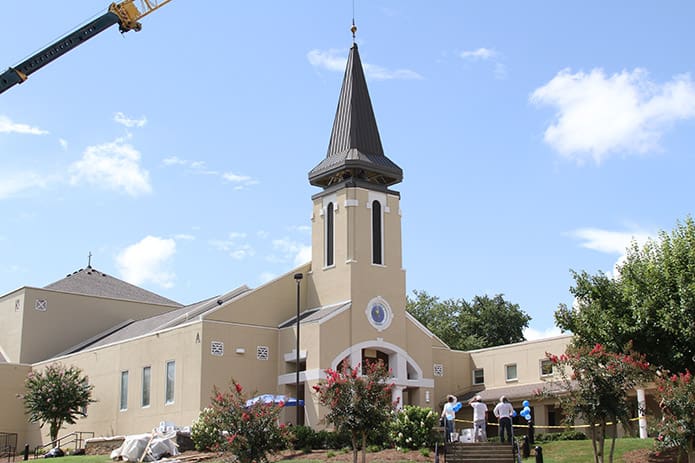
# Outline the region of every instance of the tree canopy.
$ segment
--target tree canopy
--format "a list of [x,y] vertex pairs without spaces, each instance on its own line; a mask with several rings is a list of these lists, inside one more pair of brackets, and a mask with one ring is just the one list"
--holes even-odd
[[570,289],[577,302],[571,307],[561,304],[555,314],[556,323],[564,331],[571,331],[574,335],[574,344],[589,346],[599,342],[612,351],[623,352],[626,346],[631,343],[634,350],[645,353],[649,362],[675,372],[684,372],[688,367],[691,371],[695,362],[695,326],[692,322],[695,318],[695,223],[690,216],[670,233],[660,232],[657,240],[650,240],[641,248],[634,241],[628,249],[625,262],[617,268],[617,275],[613,277],[602,273],[591,275],[585,271],[572,273],[576,284]]
[[94,402],[91,397],[93,386],[89,385],[86,377],[79,368],[74,366],[66,367],[60,364],[48,365],[43,371],[30,372],[25,382],[26,393],[20,397],[24,400],[26,411],[31,422],[39,422],[41,427],[48,423],[51,441],[55,441],[61,428],[64,423],[75,424],[78,418],[85,415],[84,411],[89,404]]
[[518,305],[505,300],[501,293],[492,297],[486,296],[476,296],[469,302],[463,299],[449,299],[441,301],[438,297],[430,295],[426,292],[417,290],[413,291],[415,298],[407,297],[406,310],[450,347],[459,350],[469,350],[490,347],[524,341],[523,331],[531,319]]

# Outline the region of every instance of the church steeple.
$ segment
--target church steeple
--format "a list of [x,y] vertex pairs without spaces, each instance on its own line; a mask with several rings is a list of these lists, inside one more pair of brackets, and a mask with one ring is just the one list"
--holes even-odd
[[401,182],[403,177],[402,169],[393,162],[384,154],[358,50],[357,44],[353,43],[348,59],[326,158],[309,172],[309,180],[312,185],[326,188],[343,183],[347,186],[364,186],[370,188],[385,189],[389,186]]

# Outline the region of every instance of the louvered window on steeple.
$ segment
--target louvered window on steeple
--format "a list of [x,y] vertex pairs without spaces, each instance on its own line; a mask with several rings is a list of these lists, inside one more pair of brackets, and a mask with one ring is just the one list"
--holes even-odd
[[381,203],[376,200],[372,202],[372,263],[374,264],[383,265],[382,250],[382,222]]
[[325,254],[325,263],[326,267],[334,266],[334,206],[332,202],[327,205],[326,211],[325,230],[326,241],[325,242],[326,247]]

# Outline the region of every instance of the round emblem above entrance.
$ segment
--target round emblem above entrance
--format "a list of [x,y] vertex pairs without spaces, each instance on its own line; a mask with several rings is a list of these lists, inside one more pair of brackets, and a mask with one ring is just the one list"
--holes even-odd
[[391,323],[393,315],[391,309],[386,301],[380,297],[376,297],[369,302],[367,306],[366,313],[368,319],[371,325],[378,330],[381,331],[387,328]]

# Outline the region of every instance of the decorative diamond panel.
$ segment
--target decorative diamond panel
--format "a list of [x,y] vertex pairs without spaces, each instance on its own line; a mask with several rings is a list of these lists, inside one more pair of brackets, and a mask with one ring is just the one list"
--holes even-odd
[[220,341],[212,341],[211,344],[211,355],[218,356],[223,356],[224,354],[224,343]]
[[444,376],[444,366],[441,364],[434,364],[433,367],[433,375],[436,376],[440,377]]
[[40,311],[46,311],[47,309],[47,301],[44,299],[36,299],[35,304],[35,310]]
[[260,360],[268,360],[269,356],[269,348],[266,346],[257,346],[257,359]]

